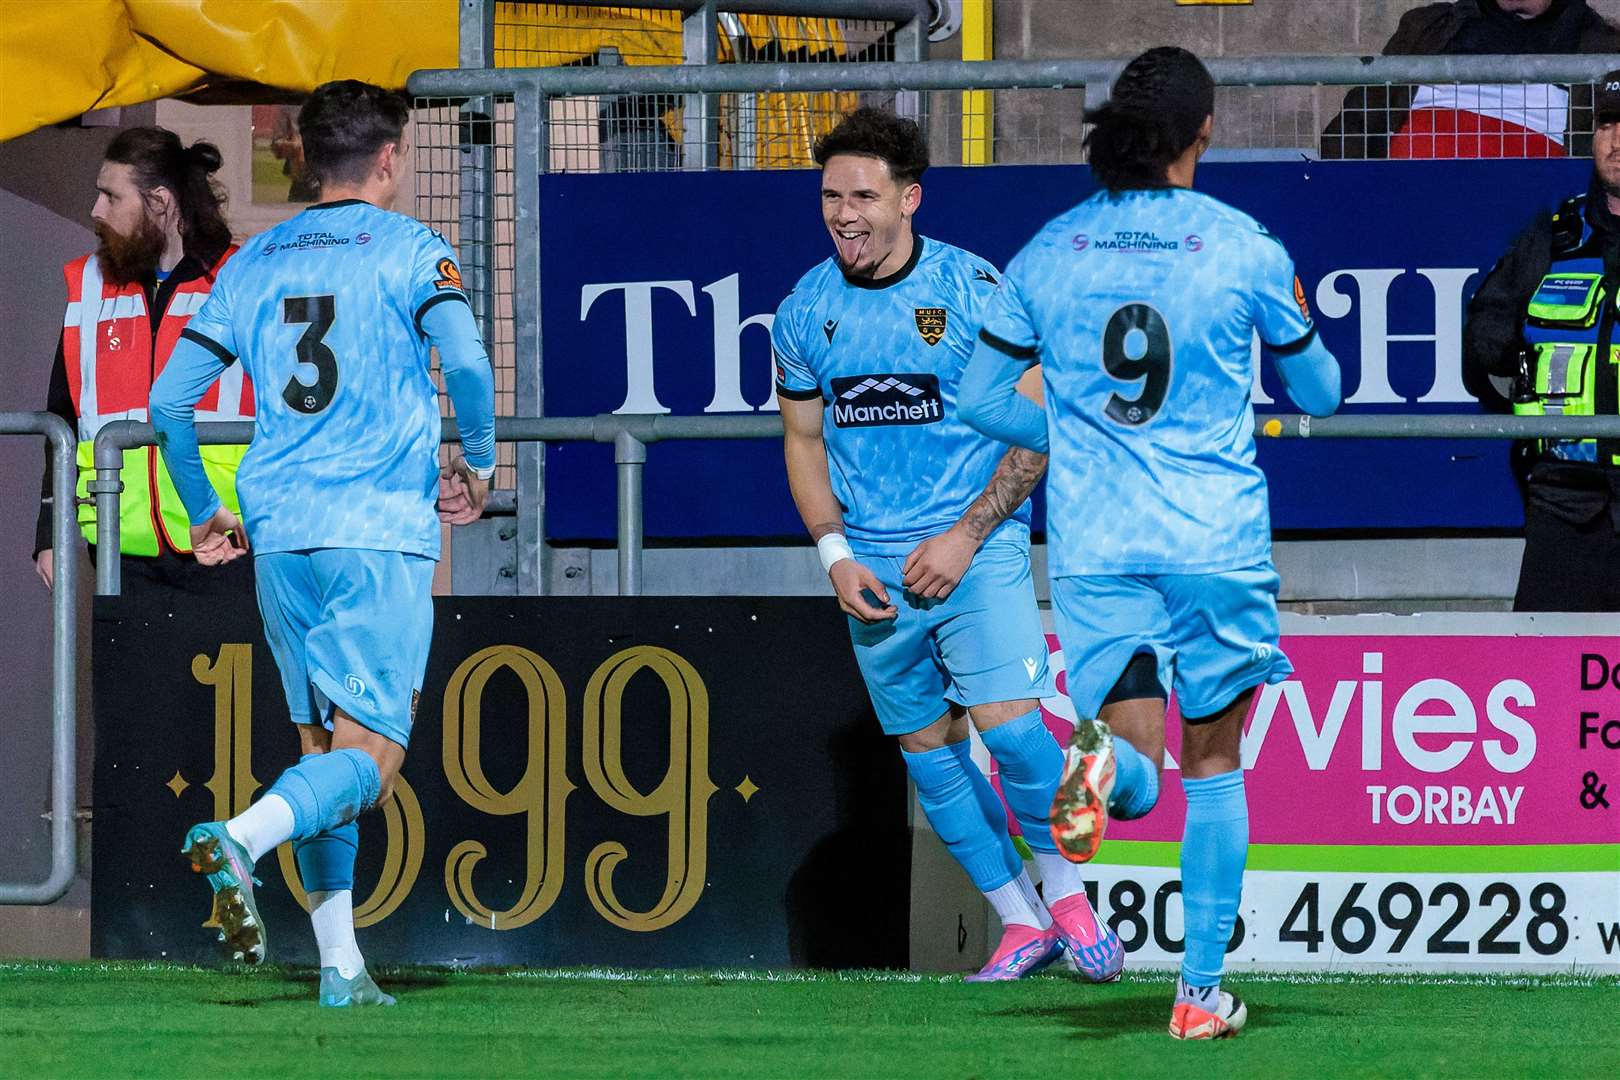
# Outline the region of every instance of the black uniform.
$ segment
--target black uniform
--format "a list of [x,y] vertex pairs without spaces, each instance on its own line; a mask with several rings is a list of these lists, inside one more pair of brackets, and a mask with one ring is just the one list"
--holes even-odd
[[[1526,545],[1513,609],[1520,611],[1620,611],[1620,468],[1613,464],[1613,444],[1601,444],[1597,462],[1563,460],[1528,442],[1515,447],[1514,459],[1526,497]],[[1463,342],[1465,386],[1489,407],[1508,412],[1514,379],[1523,379],[1527,348],[1524,336],[1526,310],[1541,281],[1558,262],[1595,261],[1601,263],[1605,295],[1597,329],[1600,342],[1610,343],[1616,315],[1615,289],[1620,285],[1620,219],[1609,207],[1607,196],[1595,174],[1588,195],[1566,201],[1555,214],[1542,214],[1517,239],[1487,277],[1469,304]],[[1612,365],[1603,363],[1600,350],[1595,393],[1598,414],[1615,414],[1616,373]]]

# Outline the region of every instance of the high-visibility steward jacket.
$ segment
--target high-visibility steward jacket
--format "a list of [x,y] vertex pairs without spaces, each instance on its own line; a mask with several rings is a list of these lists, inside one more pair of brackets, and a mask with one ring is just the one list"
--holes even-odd
[[[1620,345],[1615,344],[1616,290],[1620,275],[1605,277],[1604,256],[1585,214],[1585,197],[1565,201],[1553,218],[1554,242],[1551,264],[1528,304],[1523,334],[1530,350],[1513,390],[1513,410],[1518,415],[1610,416],[1620,412]],[[1558,459],[1620,467],[1620,440],[1556,440],[1543,443],[1543,451]]]
[[[93,441],[103,425],[122,418],[147,422],[150,391],[191,316],[202,306],[222,265],[237,248],[230,246],[206,275],[177,284],[154,333],[143,288],[138,282],[121,286],[105,281],[97,257],[91,253],[64,266],[68,300],[64,319],[63,352],[69,388],[78,417],[78,522],[88,542],[96,543],[95,504],[88,496],[88,482],[94,478]],[[125,555],[157,556],[162,550],[190,552],[189,516],[156,447],[126,450],[121,477],[120,550]],[[230,366],[197,404],[197,421],[252,420],[254,413],[253,389],[239,362]],[[245,446],[202,446],[201,452],[207,474],[227,507],[240,514],[234,480]]]

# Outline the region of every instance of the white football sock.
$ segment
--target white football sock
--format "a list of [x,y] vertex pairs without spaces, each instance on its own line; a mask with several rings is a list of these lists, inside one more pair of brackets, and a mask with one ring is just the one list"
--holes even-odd
[[1004,927],[1010,924],[1031,926],[1042,931],[1050,927],[1052,920],[1027,872],[1021,870],[1019,876],[1006,884],[984,894],[995,909]]
[[1047,904],[1054,904],[1063,899],[1085,891],[1080,865],[1071,862],[1058,853],[1033,851],[1034,861],[1041,875],[1042,893]]
[[1205,987],[1193,987],[1186,983],[1184,978],[1178,976],[1177,983],[1176,1003],[1188,1002],[1212,1012],[1218,1011],[1220,1007],[1220,983]]
[[318,946],[321,967],[335,967],[342,978],[352,979],[366,968],[354,934],[351,890],[310,892],[311,919]]
[[233,839],[247,849],[250,857],[255,863],[264,855],[292,837],[294,829],[294,815],[291,807],[281,796],[271,793],[263,796],[242,813],[226,822],[226,829]]

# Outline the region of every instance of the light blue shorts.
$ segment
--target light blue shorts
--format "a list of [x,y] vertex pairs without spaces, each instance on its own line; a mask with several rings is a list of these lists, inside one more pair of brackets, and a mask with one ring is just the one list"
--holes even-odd
[[435,561],[422,556],[390,551],[334,548],[264,554],[255,558],[257,593],[267,639],[278,666],[293,723],[331,725],[333,705],[341,709],[366,728],[406,747],[431,643],[433,622],[432,585]]
[[1280,647],[1276,599],[1281,579],[1269,561],[1239,570],[1195,575],[1070,576],[1051,579],[1051,591],[1058,634],[1063,647],[1070,697],[1079,715],[1094,718],[1134,654],[1148,653],[1156,658],[1160,682],[1173,690],[1183,717],[1206,718],[1227,707],[1240,693],[1258,685],[1283,681],[1294,669]]
[[904,556],[856,555],[884,585],[899,613],[895,619],[868,625],[848,619],[857,661],[885,734],[904,735],[928,726],[946,713],[949,701],[969,708],[994,702],[1044,698],[1056,693],[1047,662],[1048,652],[1033,589],[1027,548],[1018,542],[991,540],[977,553],[956,589],[944,600],[918,598],[902,587]]

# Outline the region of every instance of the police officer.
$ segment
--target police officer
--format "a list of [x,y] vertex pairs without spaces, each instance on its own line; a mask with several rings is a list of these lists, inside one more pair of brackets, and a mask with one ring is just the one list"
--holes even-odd
[[[1594,170],[1587,193],[1566,200],[1550,215],[1543,213],[1521,234],[1484,281],[1470,303],[1464,331],[1464,381],[1476,396],[1521,415],[1612,416],[1620,412],[1620,337],[1616,336],[1616,291],[1620,286],[1620,69],[1604,75],[1595,95]],[[1526,543],[1514,605],[1517,611],[1620,611],[1620,439],[1548,440],[1518,448],[1525,472]]]

